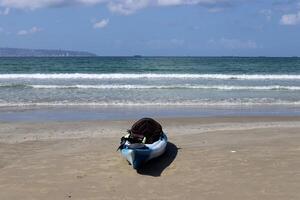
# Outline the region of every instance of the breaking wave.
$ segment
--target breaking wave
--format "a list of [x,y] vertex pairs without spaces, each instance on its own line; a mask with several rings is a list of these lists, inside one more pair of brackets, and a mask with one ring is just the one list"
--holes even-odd
[[170,102],[161,101],[159,102],[145,102],[123,101],[97,102],[66,102],[68,101],[60,102],[39,102],[35,103],[31,102],[1,102],[0,107],[30,107],[35,106],[50,107],[55,106],[53,107],[60,106],[99,106],[214,106],[212,107],[219,106],[223,107],[246,106],[273,106],[277,105],[294,106],[300,106],[300,101],[291,101],[263,99],[250,99],[246,100],[241,98],[240,100],[230,101],[192,101]]
[[224,85],[192,85],[188,84],[180,85],[116,85],[118,84],[112,85],[36,85],[16,84],[1,84],[0,88],[22,88],[45,89],[129,89],[183,89],[205,89],[210,90],[208,89],[217,90],[287,90],[296,91],[300,90],[300,86],[283,86],[279,85],[257,86],[246,86]]

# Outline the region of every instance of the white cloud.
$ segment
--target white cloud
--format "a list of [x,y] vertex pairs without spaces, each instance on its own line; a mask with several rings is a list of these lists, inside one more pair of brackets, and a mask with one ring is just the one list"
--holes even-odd
[[214,2],[216,1],[208,0],[157,0],[158,4],[158,5],[167,6],[185,5],[190,5],[202,3],[209,3]]
[[[92,5],[101,3],[106,2],[108,1],[106,0],[74,0],[76,1],[73,0],[75,2],[82,3],[80,4]],[[68,0],[71,1],[72,1],[72,0]]]
[[215,7],[219,11],[225,6],[233,3],[231,2],[245,1],[243,0],[0,0],[0,7],[22,9],[27,9],[32,10],[40,8],[51,7],[69,6],[81,4],[82,5],[86,5],[105,4],[111,12],[120,13],[118,14],[128,15],[133,13],[139,10],[152,6],[168,6],[191,5],[200,5],[205,6],[215,12]]
[[157,0],[157,4],[160,5],[165,6],[169,6],[186,5],[194,5],[198,4],[207,5],[215,5],[221,3],[223,3],[221,4],[228,2],[228,3],[231,1],[223,0]]
[[[171,6],[190,5],[200,5],[208,7],[210,12],[218,12],[224,9],[224,6],[231,4],[232,4],[233,1],[227,0],[112,0],[108,2],[108,6],[110,10],[110,11],[126,15],[132,14],[138,10],[143,9],[147,7],[154,6]],[[234,0],[234,2],[237,1],[244,1],[242,0]]]
[[99,28],[103,28],[107,26],[109,22],[109,19],[103,19],[99,21],[98,21],[93,24],[93,26],[95,29]]
[[0,6],[5,7],[21,9],[34,9],[46,7],[55,7],[73,5],[80,4],[91,5],[100,3],[105,2],[107,2],[107,0],[0,0]]
[[158,0],[158,5],[166,6],[170,6],[183,4],[187,1],[177,0]]
[[38,27],[35,26],[27,30],[21,30],[17,32],[17,35],[27,35],[36,33],[42,31],[42,29]]
[[111,12],[120,13],[118,14],[128,15],[133,13],[137,11],[138,10],[145,8],[150,5],[150,2],[152,1],[146,0],[122,0],[118,1],[111,1],[108,3],[108,7]]
[[234,39],[222,38],[217,40],[213,39],[209,40],[209,45],[216,47],[220,47],[228,49],[254,49],[258,48],[258,46],[256,42],[251,40],[244,40]]
[[287,14],[282,16],[280,20],[280,24],[285,25],[296,25],[300,23],[300,10],[298,13],[294,14]]
[[10,12],[10,8],[6,8],[2,10],[0,10],[0,15],[8,15]]

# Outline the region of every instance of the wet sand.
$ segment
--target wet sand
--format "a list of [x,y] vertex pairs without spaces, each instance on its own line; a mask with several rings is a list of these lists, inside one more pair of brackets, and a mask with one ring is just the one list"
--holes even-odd
[[24,200],[41,199],[129,199],[203,199],[214,200],[218,199],[227,200],[239,199],[248,200],[256,199],[285,200],[300,199],[299,187],[300,183],[300,117],[220,117],[216,118],[197,118],[159,119],[169,137],[167,151],[161,158],[151,161],[141,169],[136,172],[116,151],[120,137],[134,121],[127,121],[45,122],[0,122],[0,200],[20,199]]

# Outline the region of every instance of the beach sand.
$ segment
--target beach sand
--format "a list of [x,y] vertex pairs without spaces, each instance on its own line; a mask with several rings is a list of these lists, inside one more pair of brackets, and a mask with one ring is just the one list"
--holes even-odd
[[132,124],[133,120],[125,121],[49,122],[0,122],[0,200],[21,200],[92,199],[168,199],[243,200],[253,199],[276,200],[300,200],[300,117],[218,117],[214,118],[195,118],[159,119],[169,137],[167,151],[161,158],[151,161],[141,169],[136,172],[116,151],[121,136]]

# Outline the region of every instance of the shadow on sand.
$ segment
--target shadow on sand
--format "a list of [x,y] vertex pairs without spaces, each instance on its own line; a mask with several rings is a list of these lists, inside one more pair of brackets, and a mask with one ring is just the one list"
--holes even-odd
[[157,158],[151,160],[144,164],[141,168],[137,170],[137,174],[138,173],[142,175],[147,175],[156,177],[160,176],[163,171],[174,161],[177,155],[179,149],[175,144],[168,142],[165,153],[161,156]]

